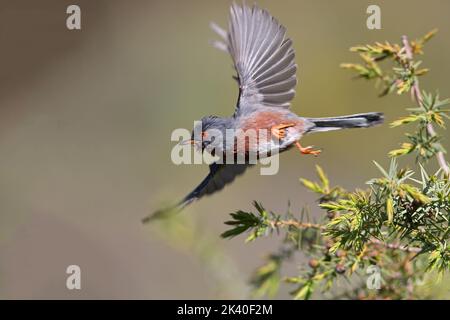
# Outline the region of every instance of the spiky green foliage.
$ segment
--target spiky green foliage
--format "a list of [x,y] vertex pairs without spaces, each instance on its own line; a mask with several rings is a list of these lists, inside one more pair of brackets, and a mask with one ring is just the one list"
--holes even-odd
[[[417,106],[406,110],[410,114],[390,124],[392,128],[416,123],[416,132],[406,134],[409,141],[389,153],[392,158],[390,166],[387,170],[375,162],[380,172],[379,177],[369,179],[364,190],[347,191],[338,186],[332,186],[322,168],[317,166],[318,181],[300,179],[303,186],[318,195],[318,209],[323,212],[319,221],[312,221],[305,210],[298,216],[290,212],[282,215],[268,211],[259,203],[254,203],[257,213],[240,211],[231,214],[231,220],[225,223],[233,227],[221,235],[227,239],[248,232],[247,242],[274,234],[283,236],[280,249],[268,255],[266,263],[255,271],[251,281],[256,296],[274,296],[282,282],[293,286],[291,293],[295,299],[309,299],[319,292],[326,297],[360,299],[398,299],[431,297],[430,283],[436,283],[450,268],[450,226],[450,184],[448,174],[448,165],[444,157],[445,151],[433,126],[445,129],[449,100],[440,100],[438,95],[420,91],[418,79],[429,70],[419,68],[420,62],[414,61],[414,55],[423,54],[423,46],[436,32],[432,31],[420,39],[410,42],[403,36],[401,44],[379,43],[351,48],[360,55],[364,64],[343,64],[342,67],[353,70],[362,78],[376,81],[383,86],[382,96],[393,92],[400,94],[411,92]],[[282,267],[285,262],[293,260],[298,250],[307,256],[308,264],[299,264],[299,274],[282,276]],[[417,170],[399,168],[395,157],[411,153],[416,155]],[[431,158],[437,158],[440,168],[437,172],[429,173],[423,165]],[[380,284],[375,290],[370,284],[374,270],[379,273]],[[394,61],[391,70],[382,70],[380,62],[387,59]]]
[[441,128],[445,129],[445,123],[444,119],[449,119],[448,113],[450,109],[444,109],[450,103],[450,99],[440,100],[438,94],[434,95],[426,92],[422,92],[422,100],[418,107],[408,109],[410,114],[391,123],[392,128],[412,123],[417,123],[417,129],[413,134],[407,133],[406,135],[409,141],[405,143],[402,143],[400,148],[389,152],[390,157],[395,157],[407,154],[417,150],[417,162],[425,162],[433,157],[439,152],[443,152],[445,151],[441,143],[440,144],[441,137],[435,134],[430,134],[428,126],[435,124]]

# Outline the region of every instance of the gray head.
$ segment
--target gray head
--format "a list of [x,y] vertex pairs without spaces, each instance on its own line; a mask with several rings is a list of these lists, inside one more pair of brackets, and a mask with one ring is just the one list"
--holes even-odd
[[195,125],[191,135],[191,143],[199,147],[201,146],[202,151],[206,148],[211,148],[223,146],[224,141],[226,134],[226,129],[231,128],[232,122],[232,118],[223,118],[215,116],[206,116],[199,120]]

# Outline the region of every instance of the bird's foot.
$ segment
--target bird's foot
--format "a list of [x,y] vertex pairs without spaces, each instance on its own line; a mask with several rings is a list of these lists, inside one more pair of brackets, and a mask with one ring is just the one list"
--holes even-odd
[[310,154],[316,156],[317,156],[323,151],[319,150],[314,150],[312,146],[304,147],[301,146],[299,142],[296,142],[295,144],[302,154]]
[[286,128],[294,126],[294,124],[281,124],[271,128],[271,132],[273,136],[280,140],[286,137]]

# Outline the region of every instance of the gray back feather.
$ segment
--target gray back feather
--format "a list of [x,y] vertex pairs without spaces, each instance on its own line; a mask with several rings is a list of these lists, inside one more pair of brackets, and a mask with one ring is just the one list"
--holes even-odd
[[295,62],[295,55],[291,40],[286,37],[286,29],[265,10],[256,7],[240,6],[233,4],[231,8],[228,33],[215,24],[210,25],[223,40],[214,42],[214,46],[229,53],[232,58],[238,77],[240,91],[237,109],[260,106],[289,108],[295,93],[295,87],[297,83],[296,74],[297,66]]

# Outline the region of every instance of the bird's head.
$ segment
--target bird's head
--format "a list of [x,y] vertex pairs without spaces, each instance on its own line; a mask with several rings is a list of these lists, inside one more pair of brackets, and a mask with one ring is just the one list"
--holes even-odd
[[195,146],[203,151],[206,149],[212,149],[224,147],[223,146],[226,134],[226,130],[229,124],[228,119],[222,118],[215,116],[204,116],[201,120],[196,122],[191,134],[191,139],[184,142],[189,143]]

